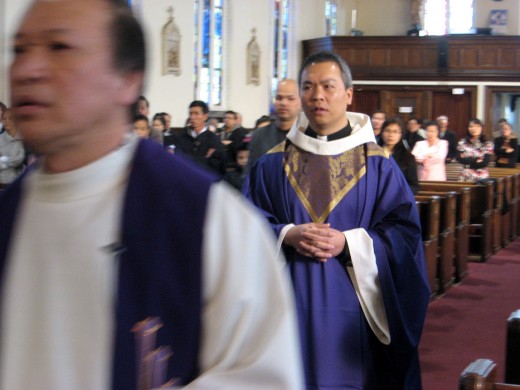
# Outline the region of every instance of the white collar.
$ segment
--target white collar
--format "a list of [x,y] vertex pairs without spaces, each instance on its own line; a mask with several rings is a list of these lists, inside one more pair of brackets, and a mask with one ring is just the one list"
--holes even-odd
[[309,152],[320,155],[337,155],[354,148],[365,143],[372,142],[376,143],[370,119],[367,115],[361,113],[347,112],[346,115],[352,129],[351,135],[341,139],[331,141],[321,140],[305,135],[305,131],[308,126],[308,120],[302,112],[289,132],[287,138],[298,147]]

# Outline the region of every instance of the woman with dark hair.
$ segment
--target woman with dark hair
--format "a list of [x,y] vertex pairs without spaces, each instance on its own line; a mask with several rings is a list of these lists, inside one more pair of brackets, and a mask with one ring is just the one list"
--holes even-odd
[[164,133],[167,129],[166,119],[165,119],[163,114],[159,113],[154,115],[152,123],[152,126],[157,132]]
[[378,143],[384,150],[386,154],[394,159],[401,170],[414,195],[418,192],[419,186],[415,158],[405,146],[403,142],[403,126],[401,122],[398,118],[392,118],[385,121],[382,126],[381,137]]
[[513,134],[511,125],[506,122],[500,125],[500,129],[501,135],[494,140],[494,151],[496,158],[496,167],[515,168],[517,159],[518,149],[518,142],[516,136]]
[[467,133],[466,137],[458,142],[457,149],[457,158],[458,162],[465,166],[459,177],[459,181],[478,181],[489,177],[489,173],[487,168],[494,150],[492,141],[487,141],[483,133],[483,126],[481,121],[477,118],[473,118],[468,121]]

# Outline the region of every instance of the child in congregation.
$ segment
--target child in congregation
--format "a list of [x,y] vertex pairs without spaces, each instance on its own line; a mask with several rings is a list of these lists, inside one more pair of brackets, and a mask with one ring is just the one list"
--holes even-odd
[[242,142],[236,151],[235,157],[233,162],[227,167],[225,175],[224,180],[231,184],[233,187],[240,191],[242,190],[242,186],[247,173],[246,169],[249,157],[249,144],[245,142]]
[[151,130],[149,124],[148,118],[144,115],[140,114],[136,114],[134,117],[133,126],[133,130],[135,134],[139,137],[144,138],[149,138],[151,133]]

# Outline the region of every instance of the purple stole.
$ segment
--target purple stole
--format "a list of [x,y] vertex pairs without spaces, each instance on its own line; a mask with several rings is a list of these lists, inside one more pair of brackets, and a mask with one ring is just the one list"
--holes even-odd
[[[198,361],[201,329],[202,273],[202,235],[209,189],[215,181],[215,177],[181,158],[167,153],[159,146],[150,141],[140,141],[134,158],[125,197],[121,231],[122,241],[115,246],[114,261],[118,262],[118,287],[114,313],[115,317],[115,328],[112,385],[113,389],[137,389],[139,371],[144,360],[152,360],[152,372],[156,383],[173,379],[176,385],[183,385],[193,380],[199,373]],[[0,279],[2,279],[7,251],[22,191],[23,175],[4,191],[0,199]],[[139,337],[138,325],[151,317],[161,321],[162,327],[153,330],[154,345],[149,344],[150,349],[143,349],[141,341],[150,341]],[[147,356],[140,356],[144,350]]]

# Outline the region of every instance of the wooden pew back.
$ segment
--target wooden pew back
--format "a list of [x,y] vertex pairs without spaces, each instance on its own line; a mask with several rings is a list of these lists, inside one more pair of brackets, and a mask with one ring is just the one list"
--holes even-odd
[[440,202],[439,219],[438,238],[437,269],[436,274],[438,281],[437,285],[439,294],[443,293],[450,287],[453,282],[453,271],[455,250],[454,249],[455,242],[456,210],[456,192],[435,192],[427,193],[419,192],[416,196],[416,200],[425,200],[431,197],[438,197]]
[[470,188],[470,209],[469,224],[470,230],[469,234],[470,238],[470,251],[477,256],[469,256],[476,260],[485,261],[490,257],[493,251],[493,224],[494,206],[495,202],[494,197],[494,182],[488,182],[481,184],[466,182],[447,182],[423,181],[419,183],[420,187],[420,191],[459,191],[463,188]]
[[416,204],[420,218],[425,259],[429,283],[432,296],[438,291],[437,278],[437,266],[438,238],[439,224],[440,202],[438,197],[425,197],[419,200],[416,199]]

